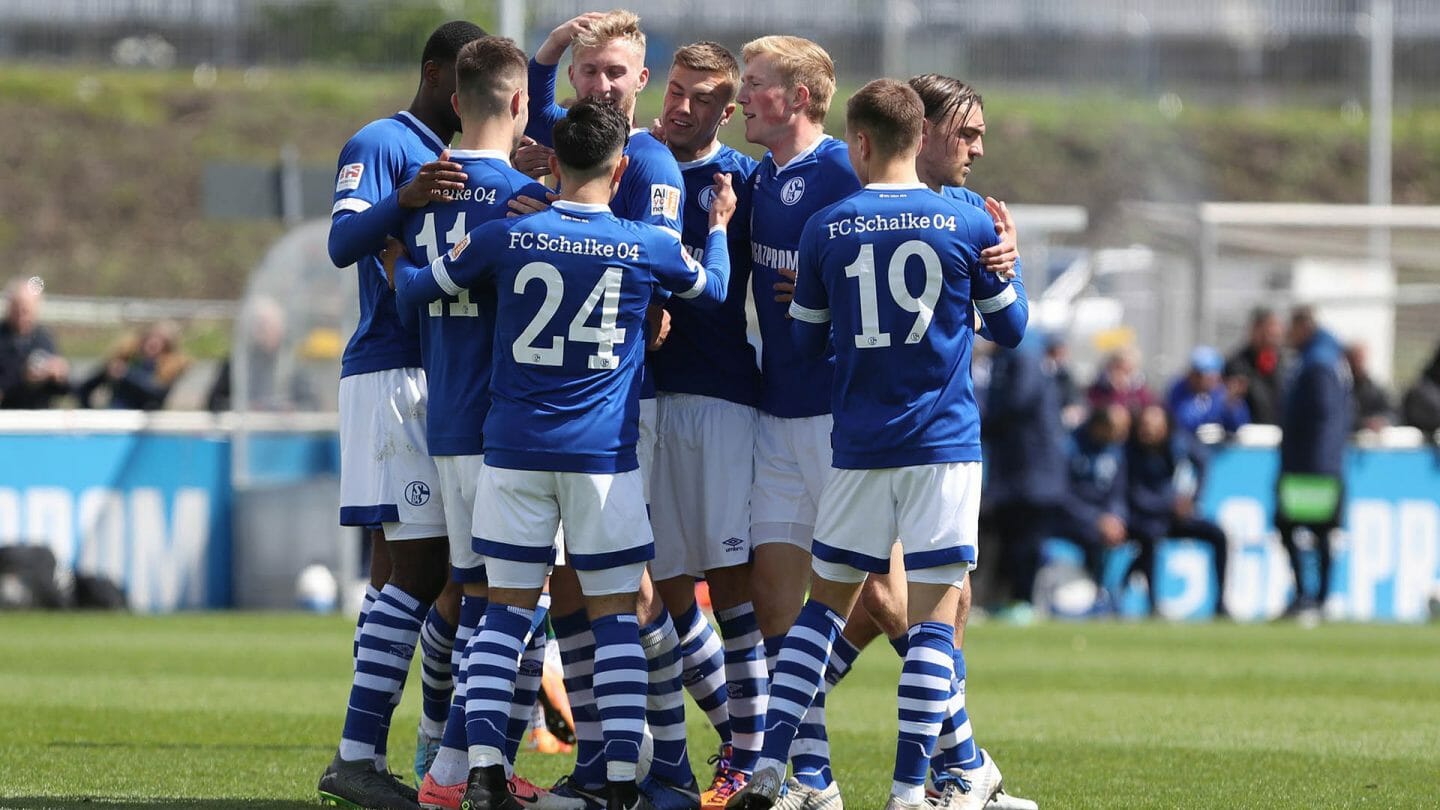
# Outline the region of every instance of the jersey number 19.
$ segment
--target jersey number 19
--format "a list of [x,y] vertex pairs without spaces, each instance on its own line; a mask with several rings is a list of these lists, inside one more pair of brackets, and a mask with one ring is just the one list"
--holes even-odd
[[[887,272],[889,292],[895,304],[905,311],[916,313],[916,317],[905,338],[905,344],[919,343],[928,329],[943,285],[940,259],[932,246],[922,240],[910,240],[901,244],[890,257]],[[875,269],[874,244],[866,243],[861,246],[858,256],[845,270],[847,277],[858,279],[861,332],[854,336],[855,347],[863,349],[889,347],[892,335],[879,329],[879,307]],[[925,274],[924,286],[918,297],[911,294],[905,279],[906,263],[913,257],[919,257],[923,263]]]

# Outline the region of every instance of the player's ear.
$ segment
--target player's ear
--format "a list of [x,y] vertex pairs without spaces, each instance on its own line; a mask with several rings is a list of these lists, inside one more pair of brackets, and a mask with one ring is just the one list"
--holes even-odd
[[454,111],[458,117],[461,114],[458,99],[458,92],[456,92],[451,94],[450,100],[453,111]]
[[547,158],[547,162],[551,177],[559,178],[560,174],[560,165],[556,154],[552,151]]
[[803,115],[809,106],[811,94],[809,88],[802,84],[797,84],[793,90],[795,111]]
[[527,110],[527,91],[523,85],[515,90],[510,100],[510,113],[512,118],[518,117],[522,111]]
[[646,87],[648,83],[649,73],[648,67],[642,67],[639,73],[639,79],[636,90],[637,94]]
[[435,87],[439,85],[440,67],[436,62],[432,60],[424,63],[422,67],[422,83],[430,87]]
[[617,187],[620,181],[622,176],[628,167],[630,159],[628,155],[622,155],[616,165],[612,178],[612,185]]
[[736,108],[736,104],[732,102],[726,105],[719,122],[719,125],[723,127],[729,123]]

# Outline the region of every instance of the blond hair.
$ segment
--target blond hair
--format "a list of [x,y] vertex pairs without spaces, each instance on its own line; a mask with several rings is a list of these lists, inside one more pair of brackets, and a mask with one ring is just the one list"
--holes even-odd
[[640,17],[631,11],[624,9],[613,9],[590,25],[589,29],[583,29],[575,35],[572,45],[575,49],[602,47],[616,40],[621,40],[630,45],[643,57],[646,49],[646,37],[640,26]]
[[835,73],[833,60],[825,50],[813,41],[796,36],[772,35],[758,38],[747,43],[742,50],[743,58],[748,62],[760,55],[770,56],[786,88],[791,90],[800,85],[807,87],[810,99],[806,109],[807,118],[817,123],[823,123],[835,89]]

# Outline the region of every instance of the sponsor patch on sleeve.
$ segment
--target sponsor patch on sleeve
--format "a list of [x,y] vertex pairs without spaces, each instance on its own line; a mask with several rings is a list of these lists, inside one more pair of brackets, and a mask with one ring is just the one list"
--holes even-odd
[[678,219],[682,197],[680,189],[670,185],[656,184],[651,186],[651,194],[650,215],[655,216],[662,216],[672,219]]
[[457,260],[470,243],[470,237],[468,233],[449,250],[449,257],[452,262]]
[[342,166],[338,175],[336,187],[336,192],[356,190],[360,184],[365,166],[361,163],[353,163]]

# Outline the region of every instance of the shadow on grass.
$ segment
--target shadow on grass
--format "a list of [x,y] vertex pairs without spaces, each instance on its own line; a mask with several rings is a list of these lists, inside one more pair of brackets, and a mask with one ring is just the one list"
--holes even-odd
[[54,748],[82,748],[113,749],[120,748],[143,749],[212,750],[257,751],[308,751],[333,752],[334,745],[283,744],[279,743],[223,743],[131,741],[121,742],[85,741],[50,741],[47,746]]
[[144,807],[184,807],[195,810],[299,810],[303,807],[313,810],[318,806],[312,801],[283,801],[272,798],[134,798],[70,797],[66,798],[21,796],[16,798],[0,797],[0,810],[140,810]]

